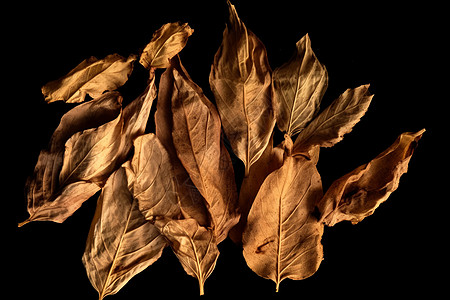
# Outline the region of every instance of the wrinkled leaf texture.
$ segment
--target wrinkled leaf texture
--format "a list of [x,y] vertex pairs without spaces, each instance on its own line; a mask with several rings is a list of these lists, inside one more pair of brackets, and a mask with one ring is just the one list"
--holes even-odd
[[248,176],[250,167],[257,161],[264,151],[268,144],[275,124],[275,119],[272,107],[271,70],[268,62],[266,50],[261,41],[249,30],[239,18],[234,6],[228,2],[230,16],[228,24],[223,34],[223,41],[214,58],[209,79],[226,135],[236,156],[241,159],[245,167],[245,176]]
[[50,82],[42,87],[42,92],[45,97],[45,101],[49,103],[62,100],[68,103],[79,103],[85,100],[86,95],[96,98],[100,96],[103,92],[116,90],[126,82],[133,69],[133,64],[137,57],[136,55],[130,55],[127,59],[117,54],[111,54],[100,60],[94,57],[91,57],[83,61],[73,69],[66,75],[56,80]]

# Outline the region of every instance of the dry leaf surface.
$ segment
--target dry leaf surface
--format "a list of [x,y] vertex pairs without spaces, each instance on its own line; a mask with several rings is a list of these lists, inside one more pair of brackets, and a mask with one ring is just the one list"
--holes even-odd
[[179,23],[167,23],[154,33],[151,41],[144,49],[139,61],[146,69],[157,68],[166,68],[170,66],[170,59],[178,54],[185,46],[189,37],[193,34],[194,30],[186,23],[183,24]]
[[323,231],[323,225],[314,217],[313,212],[316,205],[322,196],[322,187],[320,177],[314,165],[305,158],[287,157],[282,167],[270,174],[263,183],[250,210],[247,221],[247,226],[243,234],[243,240],[244,256],[249,267],[260,276],[273,280],[276,284],[277,291],[281,281],[286,278],[298,280],[308,277],[315,273],[321,263],[323,254],[321,239]]
[[135,55],[130,55],[127,59],[117,54],[107,55],[104,59],[99,59],[92,57],[85,60],[78,65],[66,75],[59,79],[50,82],[42,87],[42,92],[45,98],[48,103],[61,100],[70,103],[74,103],[83,102],[87,94],[93,98],[99,97],[105,91],[112,91],[123,85],[127,80],[132,71],[134,62],[138,57]]
[[223,34],[223,41],[215,56],[210,75],[210,84],[213,91],[226,135],[230,142],[234,153],[242,160],[245,166],[245,175],[247,176],[250,168],[260,157],[269,142],[275,122],[271,96],[271,71],[268,61],[265,47],[262,43],[244,24],[239,18],[233,5],[228,2],[230,14],[229,23]]
[[125,168],[120,168],[111,175],[106,183],[98,200],[97,207],[88,238],[84,255],[82,259],[90,281],[99,294],[99,299],[103,299],[105,296],[117,293],[132,277],[146,268],[158,259],[167,243],[165,238],[161,235],[158,229],[144,218],[138,208],[137,200],[132,195],[128,188],[127,179]]
[[315,115],[318,110],[321,100],[326,90],[328,83],[328,75],[325,67],[319,62],[311,48],[311,42],[309,36],[305,35],[296,45],[297,50],[294,56],[285,64],[274,70],[273,75],[274,100],[277,124],[278,128],[290,136],[292,136],[300,132]]
[[376,208],[390,196],[390,194],[398,188],[400,177],[407,172],[409,162],[416,146],[423,134],[425,130],[414,133],[409,132],[401,134],[391,146],[368,163],[357,168],[353,171],[336,180],[329,188],[318,206],[321,212],[323,221],[327,226],[332,226],[339,222],[346,220],[350,221],[355,224],[372,214]]

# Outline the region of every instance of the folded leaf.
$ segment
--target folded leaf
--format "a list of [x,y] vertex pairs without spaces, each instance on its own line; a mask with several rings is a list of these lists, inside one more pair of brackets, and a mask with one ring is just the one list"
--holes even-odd
[[335,181],[329,188],[318,206],[322,216],[321,219],[327,226],[332,226],[339,222],[346,220],[350,221],[355,224],[372,214],[377,207],[389,197],[391,193],[397,189],[401,175],[407,172],[408,164],[416,146],[425,131],[424,129],[415,133],[402,133],[391,146],[368,163],[357,168],[353,171]]
[[228,2],[230,15],[229,23],[223,34],[223,41],[214,58],[209,80],[215,98],[226,135],[236,156],[243,161],[245,168],[245,173],[247,177],[251,165],[257,161],[264,151],[269,142],[275,123],[274,113],[272,108],[271,89],[271,71],[268,61],[265,47],[255,35],[245,27],[244,23],[240,20],[234,7]]
[[42,92],[45,97],[45,101],[49,103],[61,100],[70,103],[74,103],[83,102],[87,94],[93,98],[99,97],[103,92],[115,90],[126,82],[133,69],[133,64],[137,57],[136,55],[130,55],[127,59],[117,54],[107,55],[104,59],[99,60],[95,57],[91,57],[83,61],[66,75],[56,80],[50,82],[42,87]]
[[[31,217],[18,225],[21,226],[31,221],[42,220],[62,222],[79,208],[83,202],[87,200],[104,185],[110,174],[115,170],[126,160],[132,148],[132,142],[138,136],[144,133],[153,100],[156,96],[155,78],[153,77],[144,93],[127,106],[115,119],[96,128],[91,128],[74,133],[65,143],[65,149],[48,154],[47,152],[41,153],[33,178],[27,183],[28,189],[28,210]],[[54,147],[60,148],[64,138],[70,135],[72,129],[79,129],[81,126],[72,126],[72,118],[76,117],[82,122],[89,117],[93,118],[97,115],[89,112],[89,105],[85,109],[81,109],[74,113],[64,117],[54,135],[58,143]],[[80,183],[91,184],[85,193],[75,192],[73,198],[69,192],[73,188],[65,190],[71,183]],[[118,92],[108,92],[92,102],[101,101],[109,97],[115,98],[120,105],[122,98]],[[112,113],[107,109],[107,116]],[[94,121],[88,121],[93,125]]]
[[117,293],[132,277],[146,268],[158,259],[167,243],[156,227],[147,221],[139,211],[137,203],[128,189],[125,168],[120,168],[112,174],[106,183],[99,198],[95,215],[91,227],[82,261],[85,267],[90,281],[99,294],[99,299],[103,299],[105,296]]
[[[119,116],[121,109],[121,103],[122,99],[118,93],[106,93],[96,99],[82,104],[72,109],[62,117],[59,125],[53,134],[50,141],[49,148],[41,151],[33,175],[28,180],[26,184],[26,190],[28,206],[28,211],[30,215],[29,219],[19,224],[19,226],[23,225],[32,220],[41,220],[52,219],[59,223],[65,220],[66,216],[57,217],[59,213],[70,214],[80,206],[82,202],[90,197],[101,188],[95,184],[90,184],[84,181],[69,188],[60,184],[59,177],[63,164],[65,145],[67,139],[77,132],[94,128],[103,124],[107,124],[115,119]],[[71,193],[75,193],[72,201],[71,198]],[[68,212],[65,207],[72,207]]]
[[173,181],[174,177],[173,172],[173,168],[166,150],[154,134],[147,134],[137,138],[134,142],[134,154],[130,164],[127,164],[127,173],[129,186],[133,196],[138,202],[140,210],[146,219],[152,221],[158,218],[176,218],[180,213],[180,209],[178,199]]
[[365,113],[374,95],[370,95],[368,89],[370,85],[364,85],[354,89],[348,89],[338,98],[334,101],[311,122],[297,137],[293,146],[293,154],[309,151],[313,146],[330,147],[343,139],[343,135],[350,132],[355,125]]
[[162,232],[166,238],[170,241],[171,246],[187,274],[198,279],[200,292],[200,296],[204,294],[204,285],[205,281],[212,272],[215,266],[219,253],[216,243],[215,237],[212,231],[198,225],[197,221],[193,219],[186,219],[182,220],[174,220],[170,221],[162,228]]
[[171,91],[173,126],[172,136],[177,155],[197,188],[204,198],[210,215],[218,243],[226,238],[230,229],[238,222],[239,216],[237,212],[237,192],[233,168],[230,156],[221,139],[221,122],[215,106],[205,97],[201,89],[191,79],[177,57],[172,60],[172,65],[166,72],[172,72],[174,81]]
[[170,66],[170,59],[179,53],[185,46],[189,36],[191,36],[194,31],[187,23],[182,24],[177,22],[175,23],[167,23],[154,33],[151,41],[144,49],[139,61],[146,69],[157,68],[166,68]]
[[192,181],[188,173],[178,157],[172,136],[173,127],[172,106],[171,102],[174,83],[173,71],[167,69],[162,75],[160,81],[160,85],[157,104],[157,109],[155,115],[156,135],[166,150],[168,154],[173,167],[175,177],[174,182],[179,199],[182,214],[185,219],[192,218],[196,220],[201,226],[210,227],[209,213],[207,209],[205,200]]
[[290,136],[294,135],[301,131],[314,116],[318,110],[322,97],[326,90],[328,83],[328,75],[326,69],[317,59],[311,48],[311,42],[307,34],[296,44],[297,51],[293,57],[286,63],[273,71],[273,77],[274,101],[276,116],[276,121],[279,129]]
[[262,185],[250,210],[247,221],[247,226],[243,235],[244,257],[249,267],[260,276],[273,280],[276,284],[277,291],[282,280],[286,278],[300,280],[310,276],[316,272],[322,260],[323,252],[321,241],[323,230],[323,224],[318,221],[313,213],[316,205],[322,196],[322,188],[320,176],[312,162],[303,157],[287,157],[284,161],[283,166],[269,175]]

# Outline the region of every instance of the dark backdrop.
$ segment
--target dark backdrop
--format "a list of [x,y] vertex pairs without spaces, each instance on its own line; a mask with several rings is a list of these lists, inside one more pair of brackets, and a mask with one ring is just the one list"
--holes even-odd
[[[322,150],[318,168],[322,176],[324,190],[336,179],[371,159],[392,144],[401,132],[427,130],[410,162],[408,173],[401,178],[399,189],[373,215],[357,225],[341,223],[332,228],[326,228],[323,238],[324,260],[315,276],[302,281],[285,280],[281,283],[279,293],[275,293],[275,284],[256,275],[246,265],[240,249],[228,240],[219,245],[220,255],[215,270],[205,284],[205,298],[248,296],[283,297],[290,294],[296,297],[357,297],[393,295],[399,296],[414,295],[419,292],[434,292],[439,285],[435,273],[444,255],[440,239],[435,237],[437,216],[444,198],[437,193],[432,167],[443,163],[432,146],[437,136],[434,123],[436,110],[443,109],[443,97],[432,93],[444,92],[444,86],[438,83],[444,75],[439,74],[440,59],[437,49],[441,24],[437,14],[442,8],[431,6],[423,7],[405,7],[367,2],[328,5],[325,1],[307,5],[296,1],[278,0],[265,5],[260,1],[234,1],[239,15],[245,23],[265,44],[272,70],[289,59],[297,42],[304,34],[309,33],[314,51],[329,73],[329,86],[322,103],[322,109],[347,89],[370,83],[370,90],[375,96],[368,111],[352,132],[333,148]],[[4,58],[15,64],[10,76],[18,86],[14,88],[15,95],[8,99],[14,106],[12,118],[5,126],[9,141],[4,148],[8,151],[9,170],[13,176],[4,187],[13,191],[6,200],[14,203],[14,216],[8,227],[12,228],[28,217],[24,193],[25,180],[32,172],[40,150],[45,147],[61,116],[73,106],[62,103],[46,104],[40,91],[42,85],[63,75],[88,56],[101,58],[114,52],[125,56],[139,52],[150,40],[153,32],[163,24],[176,21],[188,22],[195,31],[180,55],[182,62],[193,79],[212,101],[208,78],[213,57],[220,44],[227,16],[226,1],[111,1],[107,4],[57,2],[32,4],[25,9],[15,6],[9,11],[17,17],[3,28],[12,40]],[[94,196],[64,223],[34,222],[14,231],[13,241],[7,244],[7,259],[13,262],[8,293],[14,299],[97,299],[97,294],[87,278],[81,260],[96,201]],[[170,249],[166,248],[161,259],[131,280],[113,299],[198,296],[197,280],[186,275]],[[141,66],[136,62],[134,72],[126,86],[120,89],[126,99],[132,99],[144,89],[147,76]],[[236,165],[237,173],[243,169]]]

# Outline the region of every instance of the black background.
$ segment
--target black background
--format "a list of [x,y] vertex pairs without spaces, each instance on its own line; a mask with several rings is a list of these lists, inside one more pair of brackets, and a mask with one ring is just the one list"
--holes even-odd
[[[322,242],[324,246],[324,260],[316,274],[303,281],[286,280],[281,283],[279,292],[275,294],[275,284],[254,274],[246,265],[240,249],[227,239],[219,245],[220,255],[215,270],[205,284],[205,298],[248,296],[284,297],[291,294],[297,297],[328,297],[411,296],[424,292],[429,296],[441,287],[438,279],[448,277],[443,267],[445,234],[441,233],[440,214],[449,196],[441,191],[445,186],[438,185],[435,170],[445,169],[445,159],[439,155],[437,127],[438,113],[444,110],[446,92],[443,51],[440,44],[444,30],[439,13],[444,7],[387,5],[378,2],[342,3],[330,5],[325,2],[310,4],[294,1],[279,0],[266,4],[256,1],[234,1],[240,18],[265,44],[272,70],[289,59],[297,42],[304,34],[309,33],[316,56],[328,68],[329,86],[322,103],[322,109],[347,89],[370,83],[370,91],[375,95],[367,113],[344,140],[332,148],[322,150],[318,168],[322,177],[324,190],[336,179],[371,159],[392,144],[401,132],[427,129],[409,165],[409,171],[401,179],[399,188],[373,215],[357,225],[342,223],[325,230]],[[85,242],[95,208],[95,197],[86,202],[76,213],[62,224],[47,222],[33,222],[19,229],[15,225],[28,217],[24,193],[25,180],[32,172],[40,150],[45,148],[62,115],[74,106],[62,103],[46,104],[40,91],[42,85],[65,74],[85,58],[92,56],[102,58],[109,54],[118,53],[124,56],[139,52],[149,42],[154,31],[167,22],[186,21],[195,31],[180,57],[189,74],[212,101],[208,78],[213,57],[221,42],[227,16],[226,1],[111,1],[107,4],[50,2],[10,8],[12,20],[3,26],[10,41],[3,57],[11,69],[5,90],[14,92],[4,100],[8,106],[3,115],[6,158],[5,171],[12,175],[4,183],[4,190],[10,191],[4,202],[14,203],[13,215],[6,211],[7,226],[14,232],[12,242],[7,242],[5,259],[8,266],[8,293],[14,299],[97,299],[97,293],[90,283],[81,262]],[[166,248],[161,259],[135,277],[116,295],[107,297],[113,299],[198,296],[197,280],[186,275],[170,249]],[[128,83],[120,90],[128,102],[144,90],[147,78],[145,70],[137,63]],[[236,171],[241,173],[242,167],[237,162]]]

